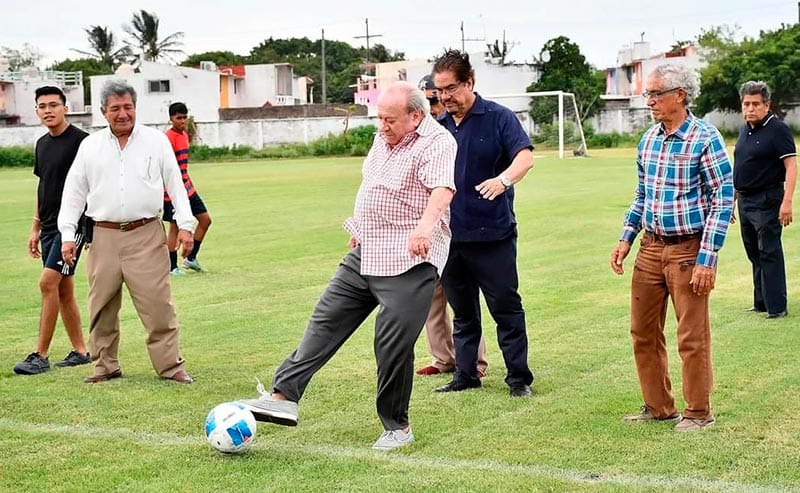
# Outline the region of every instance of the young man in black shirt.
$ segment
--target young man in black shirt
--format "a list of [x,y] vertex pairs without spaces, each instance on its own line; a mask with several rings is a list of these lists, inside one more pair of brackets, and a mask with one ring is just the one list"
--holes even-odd
[[[57,227],[57,222],[65,180],[81,142],[89,134],[67,123],[65,116],[67,111],[65,95],[58,87],[44,86],[35,91],[36,114],[49,131],[36,142],[34,173],[39,179],[30,237],[28,243],[28,253],[33,258],[41,258],[44,266],[39,283],[42,299],[37,349],[23,361],[16,364],[13,369],[16,374],[31,375],[50,370],[49,351],[59,312],[73,348],[64,360],[54,364],[63,367],[91,363],[83,338],[80,315],[74,293],[73,277],[76,263],[70,266],[63,262],[61,254],[61,237]],[[79,256],[83,240],[77,239]]]

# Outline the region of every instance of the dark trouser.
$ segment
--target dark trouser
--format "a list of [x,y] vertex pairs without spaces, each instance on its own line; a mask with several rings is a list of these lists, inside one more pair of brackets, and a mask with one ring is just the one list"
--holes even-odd
[[525,384],[530,385],[533,381],[533,376],[528,366],[528,344],[524,312],[518,290],[518,278],[516,262],[516,234],[503,240],[488,242],[465,242],[451,243],[450,254],[442,276],[442,283],[454,314],[454,341],[456,357],[456,371],[454,379],[460,382],[479,382],[477,368],[478,348],[482,333],[479,291],[483,292],[489,310],[497,325],[497,337],[507,370],[505,381],[508,385]]
[[782,187],[770,190],[749,195],[740,193],[738,197],[738,205],[741,234],[746,253],[752,265],[754,292],[754,305],[757,309],[771,313],[779,313],[787,309],[787,292],[784,259],[781,241],[782,227],[779,221],[779,211],[784,193]]
[[299,346],[278,368],[273,379],[273,389],[295,402],[300,400],[311,378],[339,349],[376,307],[380,306],[375,325],[374,350],[378,368],[377,411],[385,430],[401,430],[409,425],[408,412],[413,380],[414,346],[421,331],[430,307],[437,275],[435,267],[428,263],[421,264],[400,275],[390,277],[362,276],[360,272],[360,248],[356,248],[346,255],[317,303]]
[[664,329],[668,302],[671,297],[677,321],[678,351],[682,361],[682,376],[683,394],[686,405],[682,415],[687,418],[702,419],[711,416],[710,394],[713,386],[709,313],[709,296],[694,294],[690,283],[700,245],[698,238],[668,245],[646,234],[643,238],[634,265],[631,294],[631,330],[634,356],[644,402],[654,416],[664,418],[677,414],[671,386]]

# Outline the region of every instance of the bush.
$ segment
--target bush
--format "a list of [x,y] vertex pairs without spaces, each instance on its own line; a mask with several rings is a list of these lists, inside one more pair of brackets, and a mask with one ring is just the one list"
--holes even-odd
[[31,146],[11,146],[9,147],[0,147],[0,167],[33,167],[35,160],[34,148]]

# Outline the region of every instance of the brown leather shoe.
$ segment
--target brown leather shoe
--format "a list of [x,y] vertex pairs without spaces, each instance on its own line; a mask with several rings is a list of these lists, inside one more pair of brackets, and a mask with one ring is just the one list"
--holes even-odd
[[122,377],[122,373],[120,369],[118,369],[108,374],[101,374],[103,375],[96,374],[85,378],[83,383],[98,383],[107,381],[113,379],[120,378]]
[[180,383],[189,384],[193,383],[193,378],[187,373],[181,369],[170,377],[163,377],[166,379],[175,381]]

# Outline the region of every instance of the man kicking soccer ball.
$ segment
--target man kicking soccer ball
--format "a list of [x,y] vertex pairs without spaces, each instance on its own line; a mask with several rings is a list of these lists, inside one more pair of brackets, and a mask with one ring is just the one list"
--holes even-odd
[[422,91],[408,82],[397,82],[385,90],[378,99],[379,132],[363,165],[363,179],[357,195],[353,216],[345,221],[345,227],[351,236],[350,249],[317,303],[299,346],[276,370],[270,394],[259,385],[261,398],[241,401],[258,420],[292,426],[297,425],[299,401],[312,377],[337,351],[376,307],[380,307],[375,324],[375,352],[378,378],[377,411],[384,428],[373,449],[390,450],[407,445],[414,440],[408,415],[413,379],[414,347],[430,307],[435,283],[447,258],[450,240],[449,205],[454,193],[454,169],[456,143],[453,137],[429,115],[429,105]]

